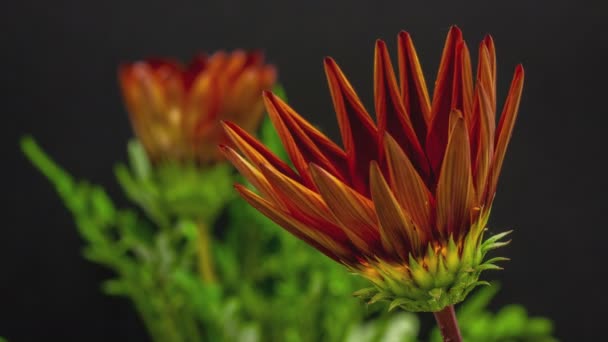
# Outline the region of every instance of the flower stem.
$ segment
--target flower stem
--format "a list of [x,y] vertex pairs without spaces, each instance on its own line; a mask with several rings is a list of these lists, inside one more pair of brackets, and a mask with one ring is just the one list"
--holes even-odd
[[454,307],[455,306],[451,305],[446,307],[440,311],[434,313],[434,315],[445,342],[462,342],[462,337],[459,328],[455,312]]
[[198,262],[199,272],[202,280],[206,283],[215,283],[217,279],[214,268],[211,247],[210,242],[210,238],[208,226],[203,222],[199,220],[197,223],[198,229],[198,244],[197,248],[198,252]]

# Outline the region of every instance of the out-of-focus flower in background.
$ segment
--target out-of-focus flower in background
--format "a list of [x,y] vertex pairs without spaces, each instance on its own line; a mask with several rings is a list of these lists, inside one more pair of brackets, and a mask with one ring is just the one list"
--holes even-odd
[[503,258],[484,261],[486,251],[505,244],[498,241],[506,234],[499,234],[482,241],[499,174],[517,114],[524,78],[523,68],[518,66],[497,128],[496,123],[496,65],[494,43],[488,35],[479,46],[479,62],[474,83],[469,52],[459,29],[453,26],[447,37],[431,101],[415,49],[409,34],[402,32],[398,36],[399,84],[396,78],[385,43],[381,40],[376,43],[374,84],[376,124],[372,119],[334,59],[325,59],[325,69],[339,124],[344,148],[335,144],[271,92],[265,93],[266,107],[296,170],[279,159],[235,123],[226,123],[225,128],[233,147],[221,147],[227,157],[258,190],[259,195],[239,184],[236,188],[250,204],[292,233],[327,255],[370,280],[374,286],[358,293],[371,301],[385,300],[411,311],[440,311],[462,300],[479,282],[480,271],[499,268],[493,263]]
[[188,66],[170,59],[150,59],[122,65],[119,71],[119,77],[125,102],[136,136],[143,145],[150,159],[154,162],[161,162],[165,160],[177,160],[196,161],[203,164],[216,161],[220,155],[217,150],[217,144],[222,142],[223,136],[219,121],[224,120],[234,121],[249,132],[253,132],[259,125],[264,112],[261,91],[272,88],[277,78],[277,71],[272,65],[266,64],[262,53],[237,50],[230,53],[219,51],[208,57],[204,55],[196,56]]

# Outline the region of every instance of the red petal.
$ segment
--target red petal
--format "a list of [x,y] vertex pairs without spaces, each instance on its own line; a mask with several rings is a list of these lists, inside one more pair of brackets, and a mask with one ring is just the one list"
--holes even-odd
[[385,135],[384,140],[384,147],[387,158],[387,164],[391,187],[396,197],[407,216],[411,217],[417,227],[420,228],[420,237],[424,245],[427,239],[432,236],[432,228],[433,221],[432,210],[434,206],[432,195],[427,188],[424,181],[395,140],[390,135]]
[[[386,131],[397,140],[410,159],[414,161],[415,168],[426,178],[429,172],[429,166],[421,146],[404,107],[398,88],[390,58],[386,45],[383,41],[379,40],[376,43],[375,58],[374,81],[375,108],[378,121],[378,138],[382,140]],[[382,146],[382,141],[378,141],[379,145]]]
[[293,110],[279,98],[270,92],[264,91],[264,100],[270,117],[281,139],[292,162],[303,178],[304,183],[309,187],[313,187],[312,179],[309,173],[308,166],[310,162],[318,163],[338,177],[342,177],[334,165],[323,154],[301,128],[290,119]]
[[349,179],[349,174],[346,153],[325,135],[307,121],[295,111],[291,110],[284,113],[289,115],[285,117],[291,125],[297,125],[314,144],[317,149],[328,159],[345,179]]
[[284,174],[295,180],[301,181],[301,177],[291,169],[291,167],[278,158],[275,154],[240,127],[231,122],[222,122],[222,125],[227,135],[235,146],[253,163],[257,165],[264,163],[268,163]]
[[269,183],[263,174],[254,166],[246,160],[239,154],[231,148],[220,144],[219,148],[224,155],[246,179],[269,201],[272,201],[273,205],[277,206],[283,210],[287,210],[287,209],[279,195],[275,191],[273,187]]
[[518,112],[524,81],[524,70],[522,65],[518,65],[515,72],[511,85],[508,96],[506,100],[497,130],[494,159],[492,165],[492,169],[489,181],[487,198],[488,202],[492,200],[495,192],[498,179],[502,166],[506,152],[507,147],[509,142]]
[[379,233],[376,226],[376,219],[373,204],[369,199],[359,194],[359,193],[342,182],[325,170],[316,165],[311,164],[310,169],[314,179],[317,188],[323,199],[343,229],[355,246],[368,256],[380,254],[377,248],[381,246]]
[[427,87],[413,42],[410,36],[407,32],[401,31],[398,37],[398,52],[401,92],[404,105],[421,144],[425,144],[430,117],[431,107]]
[[462,32],[457,27],[453,26],[448,34],[444,48],[434,91],[431,112],[431,122],[427,137],[425,148],[433,171],[437,175],[442,164],[442,160],[444,156],[449,134],[448,129],[450,113],[453,107],[454,77],[457,66],[456,63],[457,47],[462,40]]
[[379,222],[381,239],[383,245],[386,250],[399,257],[401,261],[408,261],[409,253],[419,254],[421,245],[418,232],[410,218],[405,215],[383,176],[381,171],[377,163],[373,161],[370,168],[370,185],[372,198]]
[[464,120],[458,110],[453,110],[452,115],[451,132],[442,165],[439,177],[436,194],[437,202],[436,222],[439,233],[445,238],[453,236],[455,240],[462,234],[466,233],[470,223],[470,212],[472,208],[472,201],[474,194],[471,171],[470,154],[468,135]]
[[334,60],[330,58],[325,58],[324,62],[325,70],[331,94],[337,116],[341,134],[348,160],[351,175],[352,183],[357,190],[363,194],[369,195],[369,164],[371,160],[377,159],[378,148],[377,147],[377,130],[375,126],[354,90]]
[[345,235],[331,237],[311,227],[305,225],[299,222],[272,204],[241,185],[237,184],[235,187],[242,197],[252,206],[279,225],[297,237],[323,253],[338,262],[356,262],[352,247]]

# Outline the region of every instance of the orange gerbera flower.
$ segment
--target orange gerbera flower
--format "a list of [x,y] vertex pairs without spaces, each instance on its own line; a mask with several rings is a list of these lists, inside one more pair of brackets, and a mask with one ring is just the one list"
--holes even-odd
[[187,67],[175,61],[167,59],[153,59],[122,65],[119,71],[119,76],[125,102],[136,134],[152,161],[171,160],[192,160],[204,163],[216,160],[221,155],[217,153],[217,144],[222,142],[222,132],[219,120],[230,120],[237,123],[247,131],[252,132],[256,129],[263,115],[263,104],[259,94],[264,90],[271,88],[276,80],[276,71],[273,66],[265,64],[263,55],[257,52],[251,53],[238,50],[231,53],[220,51],[209,57],[202,55],[196,56]]
[[408,33],[402,31],[398,37],[399,84],[396,79],[385,43],[380,40],[376,42],[374,80],[376,123],[372,120],[349,82],[333,59],[325,58],[325,70],[339,125],[344,148],[339,147],[273,94],[266,92],[264,96],[266,107],[295,168],[291,168],[236,124],[227,122],[224,128],[239,153],[229,147],[221,147],[227,157],[258,190],[259,195],[238,184],[236,188],[251,205],[295,235],[332,258],[372,281],[375,286],[359,294],[373,300],[386,299],[411,311],[438,311],[463,299],[472,288],[479,284],[478,277],[482,270],[496,267],[493,259],[484,263],[483,259],[487,250],[500,246],[501,233],[482,243],[482,237],[496,188],[497,181],[517,114],[524,78],[523,68],[518,65],[497,128],[496,123],[496,67],[494,43],[491,37],[485,37],[479,48],[479,62],[474,83],[469,51],[458,28],[453,27],[447,37],[431,102],[413,43]]

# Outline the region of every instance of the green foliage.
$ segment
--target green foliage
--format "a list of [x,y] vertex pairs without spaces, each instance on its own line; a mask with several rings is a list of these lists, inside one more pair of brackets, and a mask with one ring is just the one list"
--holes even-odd
[[[30,137],[26,137],[20,142],[25,155],[50,181],[72,215],[79,233],[85,242],[84,255],[89,260],[114,270],[115,276],[101,286],[106,294],[129,298],[155,341],[187,342],[194,341],[281,341],[294,342],[327,341],[368,342],[415,341],[419,327],[417,317],[409,312],[388,314],[377,304],[364,306],[352,293],[366,284],[364,279],[348,273],[346,269],[286,232],[232,193],[232,183],[238,178],[226,163],[204,168],[194,164],[176,163],[151,164],[140,144],[134,140],[128,144],[129,164],[115,167],[116,176],[126,195],[143,211],[117,208],[102,188],[84,181],[76,181],[49,158]],[[494,315],[484,310],[497,288],[489,287],[471,297],[458,311],[465,341],[553,341],[551,322],[543,318],[529,318],[521,306],[507,306]],[[288,160],[282,142],[267,118],[260,128],[260,139],[283,160]],[[206,257],[213,261],[218,282],[202,281],[196,263]],[[201,253],[201,226],[214,227],[210,232],[211,249]],[[483,253],[501,244],[499,235],[489,239],[481,246]],[[277,87],[273,92],[285,99],[283,88]],[[431,341],[441,341],[437,331],[432,334]]]
[[[504,307],[494,314],[486,309],[489,303],[499,290],[499,284],[481,288],[468,298],[460,307],[457,312],[458,319],[464,341],[471,342],[554,342],[558,341],[553,336],[553,324],[549,319],[542,317],[530,317],[523,306],[512,304]],[[440,331],[436,329],[432,332],[430,340],[434,342],[442,342]]]
[[[22,140],[21,146],[26,156],[50,181],[74,218],[80,236],[85,240],[84,254],[87,259],[112,269],[117,276],[103,284],[104,293],[129,297],[155,341],[192,341],[215,340],[223,334],[217,317],[224,316],[228,320],[233,316],[221,305],[222,295],[221,287],[200,283],[191,263],[195,252],[196,229],[191,222],[181,221],[172,229],[158,230],[146,220],[138,216],[134,211],[117,209],[101,187],[84,182],[78,182],[53,162],[38,146],[33,139],[27,137]],[[199,321],[206,322],[206,331],[201,330]]]
[[[238,302],[242,319],[256,326],[262,341],[343,341],[350,332],[356,330],[368,314],[375,312],[377,308],[367,308],[351,294],[362,285],[363,279],[348,273],[346,269],[291,235],[239,198],[231,202],[226,212],[227,224],[219,228],[218,239],[214,244],[218,269],[226,292]],[[262,124],[260,138],[264,144],[272,149],[283,160],[287,159],[279,137],[267,118]],[[379,319],[374,327],[381,333],[388,329],[384,319]],[[349,341],[363,341],[357,333]]]
[[117,165],[115,169],[116,176],[127,196],[144,210],[149,217],[162,227],[168,226],[177,218],[188,218],[212,223],[229,200],[234,196],[232,191],[233,175],[232,169],[225,163],[202,168],[193,163],[166,162],[152,166],[147,157],[143,147],[138,141],[133,140],[128,144],[129,160],[130,168],[123,164]]
[[419,329],[419,322],[416,315],[412,313],[402,312],[391,316],[390,319],[380,320],[372,320],[358,326],[351,330],[345,341],[348,342],[390,342],[394,341],[407,342],[412,342],[417,341],[416,337]]
[[[117,276],[103,284],[104,293],[130,298],[154,341],[342,341],[351,331],[349,341],[373,341],[353,334],[363,322],[367,308],[350,294],[361,285],[361,279],[350,274],[342,267],[282,230],[240,199],[233,199],[226,211],[225,224],[216,225],[213,248],[217,271],[221,280],[219,284],[208,284],[201,281],[196,269],[197,241],[199,235],[193,217],[212,223],[220,205],[206,211],[176,209],[179,197],[193,203],[211,198],[207,195],[215,192],[218,203],[226,201],[227,196],[212,188],[224,189],[221,168],[203,174],[207,177],[189,175],[190,169],[171,166],[152,167],[137,142],[129,144],[130,170],[123,166],[117,167],[117,175],[128,196],[141,207],[151,221],[134,211],[116,208],[101,187],[84,182],[76,181],[49,158],[30,137],[22,140],[23,151],[37,168],[49,179],[73,216],[79,233],[85,241],[84,254],[87,259],[112,269]],[[367,330],[372,326],[377,336],[395,334],[393,326],[380,319],[373,323],[366,323]],[[281,147],[277,137],[268,120],[263,124],[262,139],[275,148]],[[207,190],[178,191],[174,189],[207,185]],[[171,197],[171,191],[188,195]]]

